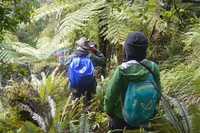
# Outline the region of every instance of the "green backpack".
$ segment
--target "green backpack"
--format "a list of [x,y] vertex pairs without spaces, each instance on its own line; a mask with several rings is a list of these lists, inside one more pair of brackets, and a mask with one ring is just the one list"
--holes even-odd
[[155,112],[155,108],[158,97],[158,93],[157,88],[153,75],[150,73],[148,77],[145,81],[137,82],[130,82],[126,91],[125,96],[124,102],[122,110],[122,114],[124,118],[124,119],[129,125],[134,127],[142,125],[147,123],[149,119],[153,117]]

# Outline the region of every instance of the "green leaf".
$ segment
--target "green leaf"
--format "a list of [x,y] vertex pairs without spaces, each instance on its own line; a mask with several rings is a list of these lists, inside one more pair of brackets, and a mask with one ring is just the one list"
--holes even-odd
[[144,10],[140,8],[141,9],[137,9],[138,12],[143,14],[144,12]]
[[21,133],[41,133],[44,131],[41,130],[35,125],[31,122],[27,122],[29,121],[25,122],[22,128],[21,129]]
[[146,21],[148,18],[145,14],[143,17]]
[[110,2],[107,4],[111,7],[115,7],[116,6],[114,2]]
[[156,1],[154,0],[149,0],[149,3],[153,5],[157,4],[156,3]]
[[118,12],[121,12],[123,10],[121,8],[117,8]]
[[144,9],[144,13],[147,13],[148,11],[148,7],[145,7]]
[[41,99],[43,100],[41,101],[45,101],[46,96],[46,92],[45,85],[42,85],[39,90],[39,94]]

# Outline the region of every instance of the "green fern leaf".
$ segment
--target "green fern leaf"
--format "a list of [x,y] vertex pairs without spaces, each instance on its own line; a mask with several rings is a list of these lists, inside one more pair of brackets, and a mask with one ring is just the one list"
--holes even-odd
[[27,122],[29,121],[25,122],[24,125],[18,130],[22,133],[41,133],[44,131],[41,130],[35,125],[31,122]]
[[89,133],[90,131],[90,126],[89,121],[86,114],[84,113],[83,113],[80,119],[80,126],[79,133]]
[[10,125],[5,122],[4,120],[0,120],[1,125],[0,128],[1,129],[8,129],[14,132],[15,133],[16,133],[15,129]]
[[69,122],[70,132],[71,133],[77,133],[78,131],[78,127],[77,127],[71,122]]
[[39,19],[44,17],[48,15],[55,14],[53,13],[58,13],[60,11],[65,8],[69,8],[71,6],[67,3],[65,2],[61,2],[57,1],[50,4],[47,4],[41,8],[37,9],[35,13],[34,20],[39,20]]

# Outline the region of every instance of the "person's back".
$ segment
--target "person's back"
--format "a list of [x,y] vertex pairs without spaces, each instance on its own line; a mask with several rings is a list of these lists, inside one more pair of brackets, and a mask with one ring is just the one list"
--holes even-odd
[[[146,51],[148,44],[147,38],[146,37],[143,33],[139,32],[130,32],[126,39],[124,46],[126,54],[126,62],[123,63],[119,66],[118,66],[113,75],[108,87],[107,86],[104,102],[104,109],[107,114],[111,119],[110,124],[110,128],[111,130],[118,129],[130,129],[139,128],[136,126],[132,126],[124,120],[123,114],[122,111],[126,92],[130,82],[136,82],[145,81],[149,76],[151,74],[149,70],[146,69],[143,65],[152,70],[154,74],[154,78],[157,85],[159,89],[161,87],[160,82],[160,76],[158,66],[153,62],[146,59]],[[142,66],[140,63],[142,63]],[[134,125],[133,122],[132,125]]]
[[[91,77],[88,82],[86,82],[84,83],[88,85],[71,85],[75,83],[75,82],[78,83],[78,81],[73,81],[76,80],[78,79],[76,78],[80,78],[81,73],[75,73],[76,70],[76,72],[80,71],[83,72],[85,68],[88,68],[87,72],[88,71],[90,71],[90,75],[93,71],[93,67],[99,66],[105,64],[106,59],[105,58],[103,54],[99,51],[97,49],[95,46],[89,44],[89,39],[88,39],[85,37],[81,37],[80,39],[76,41],[77,46],[78,46],[76,50],[75,50],[73,54],[67,57],[63,56],[60,56],[59,59],[60,65],[64,65],[67,70],[67,75],[69,78],[69,88],[72,93],[72,101],[79,98],[84,95],[87,103],[90,99],[91,101],[91,95],[96,93],[96,85],[97,85],[95,77],[91,75]],[[83,66],[83,64],[85,64],[88,66]],[[81,82],[82,83],[83,83],[85,79]],[[88,52],[91,51],[92,53]],[[88,64],[89,62],[89,66]],[[80,68],[81,66],[81,70]]]

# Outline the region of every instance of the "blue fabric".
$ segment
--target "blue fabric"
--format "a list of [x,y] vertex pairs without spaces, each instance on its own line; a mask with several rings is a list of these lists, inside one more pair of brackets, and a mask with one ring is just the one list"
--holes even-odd
[[85,89],[89,86],[93,79],[93,77],[94,67],[92,61],[87,57],[75,57],[70,64],[68,71],[68,75],[71,89],[72,88]]
[[147,123],[149,119],[153,116],[155,111],[155,107],[158,95],[157,88],[156,84],[152,75],[153,74],[149,74],[149,76],[147,79],[147,80],[140,82],[130,82],[125,94],[124,105],[122,111],[123,116],[125,121],[130,125],[133,126],[133,127],[142,125]]

